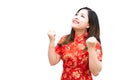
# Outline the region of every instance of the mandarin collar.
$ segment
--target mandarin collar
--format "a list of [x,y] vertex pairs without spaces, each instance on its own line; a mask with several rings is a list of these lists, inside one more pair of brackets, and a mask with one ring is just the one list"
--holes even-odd
[[84,40],[85,40],[86,37],[87,39],[88,33],[86,32],[84,33],[83,34],[79,36],[76,34],[74,34],[74,40],[78,42],[79,43]]

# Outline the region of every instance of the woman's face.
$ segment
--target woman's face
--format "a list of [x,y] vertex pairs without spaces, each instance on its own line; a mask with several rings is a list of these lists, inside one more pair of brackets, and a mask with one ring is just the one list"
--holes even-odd
[[85,29],[89,28],[89,25],[88,20],[89,22],[88,17],[88,11],[85,9],[80,10],[73,18],[72,21],[72,28],[75,29],[80,30],[78,29],[82,30],[80,29]]

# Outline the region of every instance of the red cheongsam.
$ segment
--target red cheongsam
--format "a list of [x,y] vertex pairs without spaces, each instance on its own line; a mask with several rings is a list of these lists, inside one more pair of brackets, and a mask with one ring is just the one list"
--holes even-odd
[[[56,49],[56,53],[60,55],[63,62],[63,70],[61,78],[61,80],[93,80],[92,77],[91,73],[89,69],[89,63],[88,65],[89,60],[88,62],[89,58],[88,60],[89,56],[88,58],[89,53],[88,52],[85,48],[86,48],[86,33],[84,34],[80,36],[79,36],[75,34],[74,42],[64,45],[60,47],[61,46],[56,46],[55,49]],[[98,60],[102,61],[102,51],[100,43],[99,42],[96,44],[96,48],[97,56]],[[59,42],[61,42],[65,37],[64,35],[60,40]]]

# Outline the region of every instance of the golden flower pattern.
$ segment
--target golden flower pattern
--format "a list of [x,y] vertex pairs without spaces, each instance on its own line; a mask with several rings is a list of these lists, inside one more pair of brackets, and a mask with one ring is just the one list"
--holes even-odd
[[[56,46],[56,52],[60,55],[62,60],[63,60],[63,72],[61,78],[61,80],[93,80],[92,77],[91,73],[89,69],[88,60],[88,54],[89,54],[87,50],[85,49],[86,47],[86,37],[84,35],[86,34],[84,34],[80,36],[75,35],[75,37],[74,42],[73,42],[69,44],[64,45],[60,47],[61,46]],[[100,45],[99,42],[96,46],[97,56],[98,56],[98,60],[102,61],[102,50]],[[64,39],[64,37],[62,37],[60,41]]]

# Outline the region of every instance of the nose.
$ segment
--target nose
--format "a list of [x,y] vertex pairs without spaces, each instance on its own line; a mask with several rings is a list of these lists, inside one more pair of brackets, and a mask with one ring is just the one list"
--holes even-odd
[[74,16],[73,19],[78,20],[79,19],[78,16]]
[[76,15],[72,18],[77,19],[78,19],[78,16]]
[[73,16],[76,18],[80,17],[80,15],[76,14],[78,15]]

